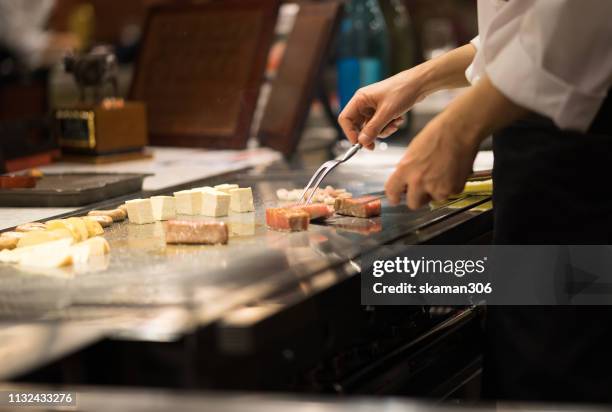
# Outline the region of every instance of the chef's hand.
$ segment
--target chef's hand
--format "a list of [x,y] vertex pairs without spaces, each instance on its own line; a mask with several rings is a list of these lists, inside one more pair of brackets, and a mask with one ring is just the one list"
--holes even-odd
[[430,200],[445,200],[451,195],[461,192],[468,177],[471,173],[473,162],[481,142],[485,137],[524,116],[528,111],[509,100],[484,76],[478,83],[456,99],[439,115],[435,118],[414,138],[394,172],[385,185],[386,194],[391,204],[399,204],[402,193],[407,193],[406,204],[412,209],[420,208]]
[[391,177],[387,180],[385,188],[390,204],[399,204],[402,193],[407,193],[406,203],[412,209],[417,209],[431,200],[443,200],[454,194],[461,192],[468,177],[471,173],[474,159],[478,150],[480,141],[475,134],[451,116],[440,116],[431,121],[412,141]]
[[402,116],[416,103],[437,90],[468,86],[464,73],[474,57],[475,49],[472,45],[465,45],[427,62],[382,81],[360,89],[349,102],[340,115],[339,123],[348,139],[354,144],[358,142],[367,148],[374,149],[374,140],[378,137],[386,138],[396,132],[403,122]]
[[368,149],[374,149],[374,142],[377,137],[385,138],[396,132],[403,122],[402,116],[418,101],[424,97],[421,88],[421,84],[418,67],[398,74],[383,81],[359,89],[346,106],[339,116],[339,123],[349,141],[354,144],[358,142]]

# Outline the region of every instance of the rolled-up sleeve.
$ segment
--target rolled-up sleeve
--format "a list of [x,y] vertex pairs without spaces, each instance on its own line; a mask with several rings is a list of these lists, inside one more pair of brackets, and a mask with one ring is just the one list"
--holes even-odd
[[480,38],[481,37],[477,36],[471,40],[470,43],[471,44],[477,49],[481,48],[480,47]]
[[[465,72],[466,79],[472,84],[476,83],[479,79],[478,73],[482,70],[482,64],[479,64],[478,59],[475,59],[468,67]],[[479,35],[470,41],[470,43],[477,51],[480,47],[480,40]]]
[[584,131],[588,129],[600,108],[612,83],[612,25],[609,20],[612,15],[612,0],[555,0],[539,1],[510,2],[491,24],[497,25],[481,46],[485,62],[485,70],[494,85],[511,100],[522,106],[551,118],[560,128]]

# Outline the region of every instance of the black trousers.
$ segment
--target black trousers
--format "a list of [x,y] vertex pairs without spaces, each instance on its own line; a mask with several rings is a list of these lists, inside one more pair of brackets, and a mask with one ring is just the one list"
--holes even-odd
[[[504,130],[494,137],[495,164],[494,169],[494,239],[496,244],[612,244],[612,99],[607,99],[589,133],[564,132],[560,130],[549,120],[535,115]],[[484,396],[490,399],[541,401],[597,402],[612,402],[612,310],[608,307],[491,307],[487,310],[485,350],[483,373]]]

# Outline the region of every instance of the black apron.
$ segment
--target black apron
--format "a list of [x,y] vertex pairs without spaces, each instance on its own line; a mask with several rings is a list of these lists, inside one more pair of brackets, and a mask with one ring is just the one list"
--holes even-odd
[[[609,95],[588,133],[560,131],[549,119],[534,115],[507,128],[494,136],[494,240],[496,244],[612,244],[612,99]],[[498,307],[490,306],[487,313],[485,351],[483,371],[483,394],[489,399],[544,401],[592,402],[612,402],[612,307]]]

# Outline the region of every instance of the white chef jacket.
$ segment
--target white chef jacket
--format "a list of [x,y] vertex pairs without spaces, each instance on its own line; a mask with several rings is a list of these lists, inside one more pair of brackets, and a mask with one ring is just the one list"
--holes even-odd
[[588,129],[595,117],[612,84],[612,0],[478,0],[478,14],[479,36],[471,42],[478,50],[473,62],[466,72],[467,79],[474,85],[485,72],[491,81],[504,95],[517,104],[552,119],[559,128],[584,131]]
[[45,30],[48,19],[56,0],[0,0],[0,43],[19,57],[21,61],[31,68],[37,68],[43,64],[43,53],[47,46],[48,42],[48,35]]

